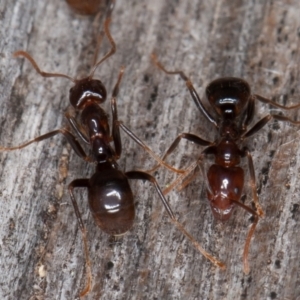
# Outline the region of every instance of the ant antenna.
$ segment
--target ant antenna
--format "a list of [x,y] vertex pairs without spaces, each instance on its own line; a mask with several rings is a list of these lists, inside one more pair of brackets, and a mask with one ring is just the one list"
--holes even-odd
[[21,50],[22,51],[17,51],[13,53],[13,57],[18,57],[20,56],[26,58],[32,65],[35,70],[43,77],[61,77],[66,78],[70,80],[74,83],[77,81],[73,78],[67,75],[59,73],[51,73],[45,72],[40,69],[35,61],[30,55],[30,54],[26,52]]
[[[116,51],[116,45],[111,35],[109,30],[109,26],[111,21],[111,15],[114,8],[115,0],[110,0],[112,1],[106,1],[109,2],[109,6],[106,14],[106,18],[104,24],[104,32],[108,39],[111,45],[111,48],[108,52],[101,60],[96,63],[95,64],[90,75],[88,77],[90,80],[94,75],[94,73],[98,66],[109,57],[113,55]],[[76,84],[77,80],[67,75],[60,73],[51,73],[45,72],[41,70],[36,62],[31,56],[30,54],[24,51],[20,50],[13,53],[13,57],[22,57],[26,58],[37,72],[39,74],[43,77],[59,77],[66,78]],[[101,43],[103,35],[103,32],[101,32],[98,37],[96,52],[97,53]],[[95,55],[94,60],[95,62],[97,59],[97,55]]]

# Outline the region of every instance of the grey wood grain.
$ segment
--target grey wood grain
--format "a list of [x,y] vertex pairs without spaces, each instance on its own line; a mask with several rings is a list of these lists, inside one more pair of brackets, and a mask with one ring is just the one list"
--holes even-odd
[[[178,218],[205,248],[227,264],[226,272],[219,270],[199,254],[185,238],[171,225],[155,191],[148,183],[131,182],[136,198],[137,214],[134,228],[122,238],[112,239],[95,227],[87,206],[86,192],[80,190],[76,194],[88,231],[93,277],[93,289],[86,299],[300,299],[299,176],[299,127],[273,121],[246,142],[253,154],[260,201],[266,216],[259,222],[250,250],[250,275],[243,275],[242,252],[251,216],[238,208],[229,222],[221,224],[214,220],[207,202],[203,181],[200,176],[181,192],[172,191],[167,197]],[[247,80],[255,92],[284,104],[299,103],[300,88],[299,59],[300,2],[295,0],[275,1],[173,1],[117,1],[110,30],[118,46],[117,53],[99,68],[96,77],[101,79],[107,87],[109,96],[122,64],[127,67],[118,99],[119,117],[160,156],[180,132],[191,132],[211,140],[217,136],[212,127],[197,110],[182,80],[176,76],[168,76],[152,65],[150,55],[154,50],[167,68],[184,70],[191,78],[201,97],[208,83],[219,76],[237,76]],[[59,136],[15,152],[1,153],[0,266],[0,299],[76,299],[85,282],[85,267],[82,239],[66,187],[73,179],[89,177],[93,172],[93,166],[84,163],[76,156],[63,138]],[[0,145],[15,145],[46,132],[65,125],[63,114],[68,105],[68,91],[72,84],[64,79],[46,79],[39,77],[27,61],[12,58],[12,52],[21,49],[30,52],[43,70],[81,76],[88,73],[95,46],[92,28],[93,18],[79,17],[70,11],[64,1],[1,0],[0,5]],[[146,169],[155,163],[126,136],[122,135],[125,150],[119,164],[126,170]],[[168,161],[182,167],[187,166],[195,160],[201,151],[200,147],[183,142]],[[155,176],[163,188],[177,176],[161,168]],[[271,111],[268,106],[258,104],[256,121]],[[251,206],[251,191],[247,180],[245,188],[245,203]],[[293,118],[300,119],[299,110],[287,113]],[[108,44],[104,42],[101,53],[108,49]],[[105,105],[109,112],[109,100]]]

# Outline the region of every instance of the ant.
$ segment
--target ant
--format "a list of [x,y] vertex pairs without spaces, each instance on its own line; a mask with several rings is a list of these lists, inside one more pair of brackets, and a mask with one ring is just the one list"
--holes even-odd
[[[265,215],[258,200],[254,167],[252,156],[249,150],[246,146],[242,147],[243,141],[252,136],[265,126],[272,119],[289,122],[300,126],[300,121],[294,121],[287,117],[275,114],[268,114],[247,130],[247,128],[251,123],[255,114],[255,101],[257,100],[284,110],[289,110],[299,108],[300,104],[288,107],[282,106],[268,99],[256,94],[252,94],[249,84],[243,79],[231,77],[220,78],[213,81],[206,87],[206,95],[209,102],[214,111],[216,116],[214,116],[205,108],[190,79],[186,76],[184,72],[179,70],[169,71],[159,62],[156,55],[152,53],[152,59],[155,65],[166,74],[173,75],[178,75],[184,80],[192,98],[200,112],[208,121],[214,125],[218,133],[217,139],[213,142],[205,140],[195,134],[187,133],[180,133],[162,157],[164,161],[175,149],[181,140],[185,139],[190,142],[206,147],[201,153],[197,161],[193,163],[186,169],[184,174],[181,175],[163,191],[165,195],[182,181],[184,182],[179,186],[179,190],[186,186],[195,176],[197,170],[201,172],[206,184],[207,195],[213,215],[218,220],[225,221],[229,219],[235,206],[241,207],[253,216],[253,222],[246,238],[243,255],[244,274],[250,273],[248,258],[250,243],[259,219]],[[247,206],[240,202],[244,185],[244,170],[239,166],[241,158],[247,158],[253,199],[255,206],[255,210]],[[205,176],[205,170],[203,162],[209,155],[213,155],[215,159],[215,163],[211,165]],[[154,172],[160,165],[157,165],[147,172]],[[193,171],[191,178],[185,179]]]
[[93,15],[98,13],[101,9],[104,4],[102,3],[105,1],[101,0],[84,0],[86,1],[78,0],[66,0],[66,1],[71,8],[77,13],[84,15]]
[[[75,152],[82,159],[95,165],[95,171],[91,178],[81,178],[73,180],[68,186],[69,193],[83,239],[86,265],[87,281],[85,288],[80,292],[81,298],[90,292],[92,281],[91,264],[88,251],[87,232],[82,219],[73,189],[82,188],[88,189],[88,201],[90,210],[97,225],[106,233],[113,236],[124,235],[133,225],[135,214],[134,198],[129,183],[129,179],[146,180],[153,184],[159,197],[162,202],[171,221],[190,241],[198,251],[220,268],[225,269],[225,265],[213,256],[205,251],[177,220],[175,216],[155,178],[146,172],[136,170],[124,172],[119,168],[117,161],[122,153],[122,145],[120,133],[120,128],[140,146],[161,164],[173,171],[177,170],[164,162],[155,154],[132,132],[118,119],[117,106],[116,101],[124,71],[123,66],[119,73],[118,79],[113,89],[111,100],[112,124],[112,130],[110,134],[108,115],[100,105],[106,101],[107,93],[104,85],[99,79],[93,79],[95,71],[100,64],[114,54],[117,48],[109,30],[114,2],[113,0],[106,13],[106,18],[104,22],[104,32],[110,43],[111,49],[93,67],[89,76],[79,80],[72,78],[67,75],[58,73],[48,73],[41,70],[33,58],[26,51],[18,51],[14,53],[14,57],[25,57],[41,77],[62,77],[71,80],[75,85],[70,89],[69,99],[71,105],[79,115],[78,119],[74,118],[70,113],[66,112],[65,115],[76,136],[66,128],[57,129],[37,137],[23,144],[13,147],[0,147],[0,151],[11,151],[24,148],[33,143],[42,141],[62,133]],[[88,156],[79,141],[87,145],[90,151]],[[112,141],[114,147],[110,146]]]

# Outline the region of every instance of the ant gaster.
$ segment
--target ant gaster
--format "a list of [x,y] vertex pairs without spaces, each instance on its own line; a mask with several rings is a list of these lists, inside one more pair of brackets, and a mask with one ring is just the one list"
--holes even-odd
[[[95,172],[91,178],[82,178],[73,180],[68,187],[70,196],[83,238],[86,262],[87,278],[87,283],[80,296],[86,295],[90,291],[92,279],[87,240],[87,233],[74,194],[74,188],[87,188],[89,207],[95,221],[100,228],[109,235],[121,235],[127,232],[132,226],[134,221],[135,211],[133,195],[129,184],[128,179],[146,180],[153,184],[173,224],[190,240],[197,250],[219,267],[224,269],[225,265],[204,250],[176,219],[174,214],[157,182],[153,176],[143,171],[133,171],[125,172],[121,171],[117,163],[122,153],[122,146],[119,127],[161,164],[173,171],[177,170],[164,162],[156,155],[118,119],[116,99],[123,74],[124,68],[120,71],[118,79],[112,93],[111,103],[112,119],[112,134],[110,131],[108,117],[101,105],[106,99],[106,89],[101,81],[93,78],[95,70],[102,62],[115,53],[116,47],[113,39],[109,31],[109,27],[113,5],[108,9],[104,25],[104,31],[111,45],[110,51],[99,61],[93,67],[91,74],[85,78],[76,80],[64,74],[56,73],[49,73],[41,71],[35,61],[27,52],[21,51],[15,52],[13,56],[26,58],[40,75],[44,77],[62,77],[70,80],[75,84],[70,90],[69,101],[80,116],[78,121],[68,113],[64,114],[80,141],[89,146],[91,155],[87,155],[75,136],[66,128],[54,130],[18,146],[12,147],[0,147],[0,151],[9,151],[21,149],[33,143],[47,139],[56,135],[61,134],[65,137],[77,155],[86,161],[95,163]],[[114,147],[109,144],[113,141]]]
[[[218,138],[213,142],[205,140],[198,136],[190,133],[181,133],[174,141],[161,159],[164,160],[172,153],[179,143],[182,138],[197,144],[206,147],[202,152],[198,160],[186,169],[184,174],[180,176],[163,191],[165,195],[183,180],[181,188],[187,185],[194,177],[196,173],[196,168],[199,168],[206,183],[207,195],[214,217],[219,220],[224,221],[229,219],[235,206],[239,206],[248,212],[253,215],[254,219],[246,239],[243,255],[244,271],[247,275],[250,270],[248,260],[248,255],[250,242],[257,224],[259,217],[263,217],[264,213],[259,203],[256,188],[255,172],[251,153],[247,147],[241,147],[242,142],[256,133],[272,119],[288,122],[299,125],[300,122],[294,121],[287,117],[274,114],[269,114],[256,123],[251,129],[247,130],[253,119],[255,112],[255,100],[286,110],[299,108],[300,104],[288,107],[283,106],[261,96],[252,93],[249,84],[245,81],[239,78],[228,77],[216,79],[209,84],[206,89],[206,96],[217,117],[213,117],[210,113],[203,105],[201,100],[188,77],[181,71],[168,71],[164,67],[157,59],[154,53],[152,57],[155,65],[164,72],[171,75],[178,75],[184,80],[189,91],[197,107],[207,120],[214,125],[218,132]],[[254,210],[240,202],[244,185],[244,170],[239,166],[241,158],[247,157],[254,204],[256,209]],[[215,156],[215,163],[211,165],[206,175],[203,164],[203,160],[209,155]],[[192,171],[194,173],[191,178],[185,179]],[[147,172],[152,172],[159,167],[156,166]]]

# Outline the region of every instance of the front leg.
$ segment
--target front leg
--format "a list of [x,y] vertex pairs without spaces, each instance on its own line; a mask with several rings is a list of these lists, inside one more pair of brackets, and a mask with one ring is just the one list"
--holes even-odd
[[[186,139],[186,140],[201,146],[212,146],[214,143],[207,141],[201,138],[196,135],[189,133],[180,133],[182,134],[178,135],[166,152],[162,158],[162,161],[166,161],[165,160],[175,149],[178,145],[179,143],[182,139]],[[151,173],[153,172],[160,166],[158,164],[151,169],[146,171]],[[186,173],[186,170],[183,170],[185,171],[180,173]]]
[[124,67],[122,67],[119,73],[118,80],[113,90],[111,102],[112,118],[113,116],[112,123],[112,135],[114,143],[115,148],[116,158],[117,159],[121,156],[122,150],[122,144],[120,134],[118,119],[117,105],[116,102],[117,96],[119,92],[119,88],[123,75],[124,71]]
[[88,145],[90,145],[90,142],[88,138],[85,133],[85,132],[82,131],[81,127],[75,119],[70,113],[66,112],[65,115],[66,118],[73,129],[82,141],[86,143]]
[[150,149],[144,142],[140,139],[127,127],[120,121],[119,120],[118,125],[130,138],[131,138],[149,154],[160,164],[158,165],[162,165],[173,172],[178,173],[183,173],[186,171],[184,170],[180,170],[175,168],[171,166],[165,162]]
[[17,146],[11,147],[0,147],[0,151],[12,151],[22,149],[26,147],[35,142],[39,142],[50,138],[56,135],[61,134],[65,137],[77,155],[83,159],[88,162],[89,162],[93,161],[91,159],[85,152],[76,138],[71,132],[66,129],[62,128],[63,129],[58,129],[47,133],[37,137],[23,144]]

